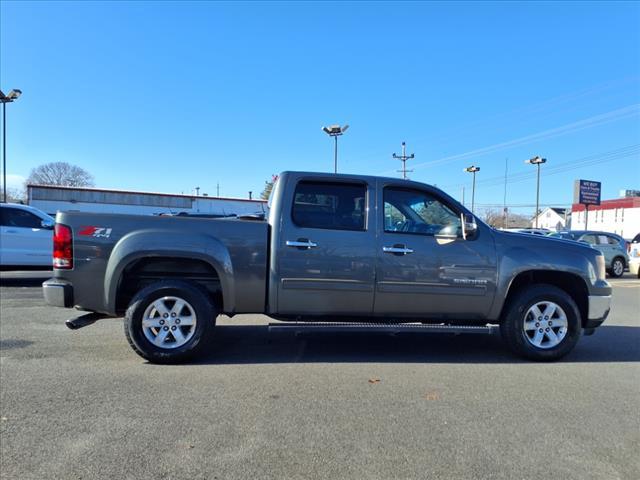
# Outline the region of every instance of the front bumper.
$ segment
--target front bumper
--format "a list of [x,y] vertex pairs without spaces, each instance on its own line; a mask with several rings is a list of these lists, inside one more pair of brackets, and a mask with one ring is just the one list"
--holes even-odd
[[588,297],[588,318],[583,328],[595,328],[601,325],[605,320],[609,314],[611,305],[611,295],[592,295]]
[[640,261],[638,261],[630,260],[628,264],[629,269],[630,273],[634,275],[638,275],[640,268]]
[[54,278],[53,278],[43,282],[43,293],[45,301],[49,306],[63,307],[68,308],[73,307],[74,303],[73,287],[71,283]]

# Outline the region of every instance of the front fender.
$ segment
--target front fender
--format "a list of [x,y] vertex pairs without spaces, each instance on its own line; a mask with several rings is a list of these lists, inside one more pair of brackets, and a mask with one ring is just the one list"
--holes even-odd
[[590,260],[580,249],[566,248],[551,243],[547,245],[536,245],[537,249],[527,245],[518,245],[511,247],[504,247],[499,257],[499,271],[496,300],[491,310],[490,319],[498,319],[514,280],[521,274],[528,272],[558,272],[569,273],[575,276],[577,280],[584,282],[588,292],[590,289],[591,281],[588,274],[593,270]]
[[191,234],[187,236],[182,233],[163,229],[147,229],[134,231],[122,237],[113,248],[106,269],[104,284],[104,301],[109,313],[116,314],[116,294],[125,268],[133,262],[142,258],[155,257],[176,257],[202,260],[212,266],[218,274],[222,291],[223,307],[224,312],[233,312],[235,308],[235,291],[233,267],[228,249],[217,238],[202,234]]

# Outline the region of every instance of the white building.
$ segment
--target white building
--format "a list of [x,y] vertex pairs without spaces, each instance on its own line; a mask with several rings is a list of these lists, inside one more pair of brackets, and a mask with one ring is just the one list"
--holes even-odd
[[79,211],[84,212],[107,213],[141,214],[145,215],[177,213],[184,212],[216,215],[247,214],[266,212],[267,202],[263,200],[172,194],[104,189],[95,188],[27,185],[27,203],[49,214],[54,216],[57,211]]
[[597,206],[594,205],[588,207],[588,222],[584,204],[574,204],[572,207],[572,230],[585,230],[585,229],[615,233],[626,239],[632,239],[636,234],[640,233],[640,197],[630,197],[603,201]]
[[[547,207],[538,214],[537,219],[537,224],[538,228],[543,228],[551,230],[561,230],[566,228],[569,214],[570,214],[569,209],[561,208],[555,208]],[[532,229],[536,224],[536,217],[534,217],[531,222]]]

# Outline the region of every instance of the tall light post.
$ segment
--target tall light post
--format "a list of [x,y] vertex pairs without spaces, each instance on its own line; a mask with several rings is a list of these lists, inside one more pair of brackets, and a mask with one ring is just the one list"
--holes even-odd
[[12,89],[7,96],[0,89],[0,103],[2,103],[3,111],[3,200],[6,204],[7,200],[7,192],[6,169],[6,104],[14,101],[21,95],[22,91],[18,89]]
[[536,199],[535,222],[535,228],[538,228],[539,204],[540,180],[540,166],[545,163],[546,163],[546,159],[539,156],[534,157],[524,162],[526,163],[538,166],[537,167],[537,180]]
[[469,173],[473,173],[472,195],[472,203],[471,210],[473,214],[474,212],[475,198],[475,189],[476,177],[476,173],[480,171],[480,168],[475,166],[471,166],[466,168],[465,167],[464,171]]
[[342,127],[338,125],[334,125],[327,127],[322,127],[322,130],[330,136],[334,138],[335,143],[334,150],[334,173],[337,173],[338,143],[337,141],[339,136],[343,135],[349,127],[349,125],[345,125]]

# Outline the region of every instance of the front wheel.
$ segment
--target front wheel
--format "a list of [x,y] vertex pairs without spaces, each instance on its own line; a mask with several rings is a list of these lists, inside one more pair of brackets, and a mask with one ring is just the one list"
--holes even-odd
[[126,312],[124,326],[125,334],[130,345],[137,354],[153,363],[179,363],[190,359],[202,352],[209,343],[215,323],[216,312],[209,299],[207,292],[196,285],[182,281],[162,281],[153,284],[140,291],[132,300]]
[[582,331],[579,310],[572,298],[564,291],[552,285],[539,284],[521,291],[509,302],[500,326],[502,336],[508,347],[515,353],[530,360],[547,361],[557,360],[570,352],[578,342]]
[[610,274],[612,277],[617,278],[621,277],[623,275],[625,266],[624,260],[619,257],[616,257],[613,261],[611,265]]

